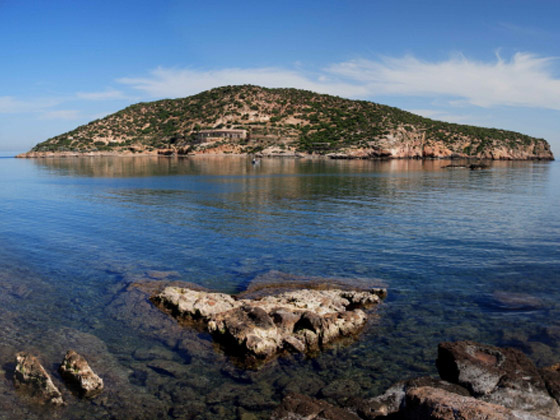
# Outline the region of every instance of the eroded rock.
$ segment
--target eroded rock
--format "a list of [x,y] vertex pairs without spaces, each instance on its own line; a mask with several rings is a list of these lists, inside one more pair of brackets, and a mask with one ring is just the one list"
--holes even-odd
[[545,382],[547,388],[551,396],[560,404],[560,362],[551,366],[541,369],[540,372]]
[[76,388],[80,395],[89,398],[91,398],[99,394],[103,389],[104,385],[103,381],[91,368],[84,357],[72,350],[69,350],[66,354],[62,363],[59,368],[59,371],[62,377],[72,386]]
[[557,402],[560,395],[560,363],[538,370],[528,358],[518,350],[491,346],[468,341],[450,343],[440,343],[437,364],[442,379],[424,377],[398,382],[377,397],[366,399],[355,397],[336,399],[339,387],[344,394],[357,392],[351,389],[351,383],[333,382],[321,389],[320,395],[344,404],[344,409],[329,404],[325,401],[293,394],[287,396],[271,418],[277,420],[345,418],[348,414],[364,420],[542,420],[555,420],[560,418]]
[[470,396],[469,391],[458,385],[430,377],[421,377],[398,382],[387,389],[384,394],[366,400],[358,399],[354,400],[354,405],[357,412],[361,417],[367,420],[372,420],[381,417],[392,415],[396,415],[404,409],[406,405],[406,395],[410,390],[422,387],[428,387],[440,389],[452,393],[463,396]]
[[63,405],[64,403],[61,392],[57,388],[48,374],[35,356],[25,352],[21,352],[16,355],[16,365],[14,373],[14,385],[18,388],[27,390],[31,395],[37,398],[44,403],[49,403],[55,405]]
[[446,420],[466,419],[467,420],[544,420],[545,418],[538,415],[517,410],[513,410],[499,405],[479,400],[472,397],[459,395],[440,388],[427,387],[411,388],[406,395],[406,408],[400,416],[405,419]]
[[545,383],[539,372],[530,359],[519,350],[508,348],[500,348],[468,341],[462,341],[453,343],[441,343],[438,348],[437,368],[442,379],[464,386],[470,391],[472,395],[488,402],[499,404],[508,408],[529,411],[553,418],[560,418],[560,408],[548,391]]
[[219,340],[226,344],[226,350],[261,360],[266,360],[283,351],[296,352],[304,352],[315,351],[338,338],[358,333],[367,321],[367,315],[362,309],[378,304],[386,294],[386,289],[373,289],[366,291],[331,289],[318,290],[312,289],[293,290],[273,295],[267,295],[252,299],[238,299],[226,294],[208,292],[179,287],[166,287],[163,291],[153,296],[151,301],[180,321],[192,321],[200,323]]

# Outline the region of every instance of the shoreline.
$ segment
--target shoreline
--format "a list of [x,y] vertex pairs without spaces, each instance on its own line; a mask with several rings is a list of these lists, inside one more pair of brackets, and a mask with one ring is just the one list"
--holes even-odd
[[484,157],[460,156],[362,156],[347,154],[308,154],[304,153],[268,154],[257,153],[253,155],[244,153],[216,153],[172,154],[164,154],[156,152],[144,152],[140,153],[124,152],[26,152],[13,156],[13,158],[22,159],[41,159],[64,158],[90,158],[113,157],[125,158],[132,157],[154,157],[170,159],[181,159],[204,156],[205,157],[244,157],[249,158],[253,156],[258,158],[287,159],[333,160],[361,160],[380,161],[403,160],[440,161],[446,160],[459,161],[485,161],[489,162],[494,161],[553,161],[556,159],[552,156],[548,157],[534,156],[522,158],[506,157],[490,158]]

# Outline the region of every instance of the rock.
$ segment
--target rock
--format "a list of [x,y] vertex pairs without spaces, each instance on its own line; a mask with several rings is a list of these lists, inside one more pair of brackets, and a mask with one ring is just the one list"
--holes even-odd
[[430,387],[411,388],[406,394],[406,407],[401,414],[401,418],[407,419],[438,420],[454,420],[458,419],[473,420],[543,420],[548,418],[521,411],[509,409],[502,406],[478,400],[472,397],[464,396],[449,392],[443,389]]
[[25,352],[21,352],[16,355],[16,365],[14,375],[14,383],[17,388],[25,388],[34,396],[38,398],[43,402],[55,405],[63,405],[64,403],[61,392],[57,388],[48,374],[35,356]]
[[186,320],[195,320],[210,321],[214,315],[222,313],[242,305],[229,295],[221,293],[212,293],[196,290],[177,287],[166,287],[162,292],[151,298],[153,302],[164,307],[169,310],[174,317]]
[[490,167],[488,164],[484,163],[473,163],[468,165],[468,168],[472,170],[476,170],[487,169]]
[[560,404],[560,363],[544,368],[540,370],[541,375],[546,383],[546,386],[551,396]]
[[330,399],[335,402],[339,404],[353,397],[358,397],[362,392],[361,387],[355,382],[351,380],[343,379],[339,379],[331,382],[320,390],[320,395],[321,397]]
[[151,301],[161,309],[180,321],[193,321],[204,326],[224,347],[227,352],[254,361],[265,361],[282,352],[310,352],[318,350],[336,339],[353,335],[359,332],[367,321],[367,314],[361,308],[368,308],[379,303],[386,294],[385,289],[355,290],[331,289],[297,289],[271,295],[260,295],[254,298],[237,299],[227,294],[206,292],[185,287],[170,287],[165,287],[163,291],[152,296]]
[[461,385],[468,389],[472,395],[485,401],[502,405],[506,408],[529,411],[554,418],[560,418],[560,408],[555,400],[550,396],[544,381],[539,372],[529,358],[518,350],[509,348],[503,349],[493,346],[480,344],[468,341],[451,343],[441,343],[438,348],[437,368],[442,379]]
[[360,420],[360,417],[353,413],[344,409],[334,406],[324,401],[319,400],[300,394],[288,394],[282,401],[282,402],[272,414],[269,420],[311,420],[315,419],[340,420]]
[[64,379],[78,390],[79,394],[87,398],[91,398],[99,394],[103,389],[104,385],[103,381],[91,368],[84,357],[72,350],[69,350],[66,354],[59,368],[59,372]]
[[448,392],[463,396],[470,396],[468,390],[458,385],[430,377],[421,377],[398,382],[386,390],[384,394],[378,396],[367,400],[356,399],[352,402],[358,414],[363,418],[367,420],[372,420],[379,417],[386,416],[398,413],[406,404],[405,400],[407,391],[421,387],[430,387],[444,390]]
[[518,293],[502,291],[495,291],[492,295],[496,304],[497,304],[500,309],[524,311],[541,309],[545,306],[543,300],[535,296],[524,293]]

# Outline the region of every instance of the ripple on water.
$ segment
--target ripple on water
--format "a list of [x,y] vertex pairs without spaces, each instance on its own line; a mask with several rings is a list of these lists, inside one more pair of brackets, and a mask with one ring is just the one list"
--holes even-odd
[[[373,396],[400,378],[436,373],[434,363],[438,341],[468,339],[520,348],[540,365],[557,362],[560,351],[559,261],[560,235],[558,164],[503,162],[481,172],[443,170],[444,161],[353,162],[265,160],[256,169],[245,159],[129,159],[2,160],[0,167],[0,264],[0,334],[0,358],[5,374],[0,382],[0,408],[16,419],[73,418],[236,418],[248,412],[264,419],[287,392],[300,392],[342,404],[348,395]],[[332,348],[313,359],[296,355],[278,360],[255,372],[237,370],[204,333],[182,328],[151,305],[132,283],[182,280],[233,294],[280,273],[287,279],[333,278],[389,287],[389,296],[357,343]],[[15,351],[34,350],[59,382],[56,367],[70,346],[83,353],[105,381],[110,391],[89,402],[67,395],[69,406],[56,413],[30,404],[13,390],[10,377]]]

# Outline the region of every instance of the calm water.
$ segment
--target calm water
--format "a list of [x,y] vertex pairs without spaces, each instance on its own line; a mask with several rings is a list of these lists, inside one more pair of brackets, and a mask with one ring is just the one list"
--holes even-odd
[[[119,158],[28,160],[0,158],[0,358],[3,374],[0,383],[0,417],[14,419],[55,418],[256,418],[266,418],[285,393],[296,391],[342,403],[347,396],[372,396],[403,377],[433,374],[438,341],[468,339],[521,348],[540,366],[560,361],[560,169],[559,163],[519,162],[495,163],[489,170],[475,171],[441,168],[449,162],[264,160],[255,167],[246,158]],[[226,292],[239,292],[253,281],[274,277],[279,272],[291,276],[336,278],[385,285],[390,295],[358,342],[329,350],[313,360],[298,356],[279,360],[254,373],[236,369],[206,335],[183,329],[153,308],[132,284],[136,282],[183,280]],[[14,391],[10,376],[16,351],[32,350],[55,375],[56,367],[69,347],[84,353],[104,379],[109,390],[89,403],[66,393],[67,407],[55,410],[36,406]]]

